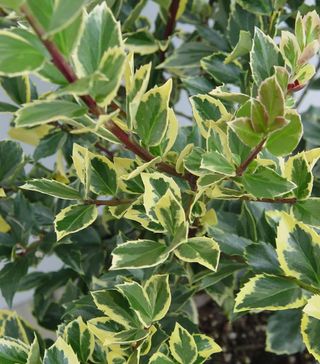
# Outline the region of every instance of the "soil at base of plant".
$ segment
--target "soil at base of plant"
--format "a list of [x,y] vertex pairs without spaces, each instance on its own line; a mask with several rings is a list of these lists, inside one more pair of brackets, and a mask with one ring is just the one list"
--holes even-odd
[[219,307],[214,302],[210,301],[204,306],[199,308],[199,322],[201,331],[215,339],[223,349],[223,353],[214,355],[214,358],[206,362],[209,364],[315,364],[314,359],[306,352],[288,356],[279,356],[265,351],[265,332],[268,315],[267,313],[255,314],[251,315],[249,314],[242,317],[231,323],[227,319]]

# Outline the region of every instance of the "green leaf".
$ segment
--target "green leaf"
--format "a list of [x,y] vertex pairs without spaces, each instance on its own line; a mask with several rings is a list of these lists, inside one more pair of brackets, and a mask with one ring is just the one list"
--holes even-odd
[[13,298],[15,294],[18,290],[21,279],[27,274],[28,268],[28,263],[27,259],[19,259],[15,261],[8,263],[1,269],[0,274],[0,285],[2,294],[6,301],[8,306],[12,307]]
[[81,116],[85,114],[87,110],[86,107],[71,102],[59,100],[55,100],[51,101],[37,101],[26,105],[20,109],[16,112],[17,117],[15,121],[17,127],[23,127],[34,126],[42,124],[47,124],[53,121],[62,120],[66,120],[76,118]]
[[67,141],[68,137],[66,133],[62,131],[58,131],[51,134],[51,133],[42,138],[36,148],[33,155],[33,158],[37,161],[43,158],[45,158],[52,155],[56,153],[58,149],[62,148]]
[[301,307],[305,303],[301,288],[294,282],[286,278],[272,275],[265,275],[261,274],[253,277],[242,287],[237,296],[235,302],[235,312],[240,312],[250,310],[266,310],[275,311]]
[[219,174],[227,175],[231,176],[235,174],[235,166],[226,159],[221,153],[215,151],[211,151],[202,155],[201,166],[201,168],[204,168],[212,172],[221,173]]
[[271,15],[274,9],[273,10],[273,5],[271,0],[236,0],[238,4],[246,10],[255,14],[262,15]]
[[219,246],[217,242],[211,238],[203,237],[194,237],[196,238],[191,238],[179,245],[175,252],[179,259],[188,262],[194,262],[206,267],[211,270],[216,271],[218,265],[220,254],[220,250]]
[[224,62],[227,64],[233,61],[239,57],[243,56],[249,53],[252,47],[252,40],[251,33],[247,31],[241,30],[240,31],[239,40],[235,47],[232,51],[226,58]]
[[16,106],[5,102],[0,102],[0,113],[13,113],[17,111],[19,109]]
[[136,314],[130,307],[128,300],[119,292],[115,290],[101,290],[97,291],[91,292],[94,302],[98,309],[104,313],[109,319],[122,325],[126,328],[132,328],[141,327],[141,324]]
[[141,268],[152,267],[160,264],[166,260],[168,256],[166,245],[160,242],[149,240],[137,240],[135,241],[130,241],[122,244],[113,250],[112,255],[113,256],[112,265],[111,269],[115,270],[118,269],[136,269]]
[[[298,144],[301,138],[303,132],[301,120],[300,115],[296,111],[292,110],[287,110],[285,113],[285,120],[287,121],[287,125],[286,125],[279,130],[275,130],[268,138],[266,143],[266,147],[273,155],[280,156],[287,155],[294,151]],[[286,143],[283,142],[285,139]]]
[[159,43],[155,38],[152,33],[151,34],[148,30],[142,29],[128,34],[126,34],[125,42],[125,46],[130,52],[139,54],[144,55],[152,54],[158,51],[159,47]]
[[240,78],[242,71],[238,63],[232,61],[227,63],[225,62],[226,54],[220,53],[215,53],[212,55],[201,59],[201,65],[204,70],[208,73],[219,83],[223,83],[240,84]]
[[294,194],[297,198],[302,200],[308,198],[311,194],[313,186],[313,176],[310,168],[308,162],[304,153],[300,153],[288,159],[285,165],[285,176],[297,186],[293,191]]
[[[84,17],[83,12],[81,12],[68,26],[61,30],[56,33],[53,38],[54,42],[62,53],[62,54],[68,58],[72,55],[78,43],[80,36],[82,32],[83,19]],[[56,69],[55,73],[59,74],[61,72]],[[41,74],[43,70],[42,68]]]
[[294,215],[297,219],[297,220],[301,221],[306,224],[319,228],[320,226],[320,218],[319,220],[320,212],[320,198],[309,198],[309,199],[301,201],[299,201],[295,204],[294,205],[292,209]]
[[48,349],[46,350],[44,355],[43,364],[54,364],[58,363],[71,364],[80,364],[80,363],[76,355],[72,349],[70,345],[68,345],[60,336],[55,343]]
[[[135,343],[143,340],[149,335],[149,331],[141,327],[124,329],[121,325],[113,323],[109,318],[101,317],[103,318],[91,319],[88,323],[88,327],[98,339],[102,342],[104,346],[109,346],[115,344],[126,344]],[[123,363],[122,357],[120,363]]]
[[27,5],[32,14],[40,24],[45,31],[47,36],[52,35],[61,30],[65,28],[72,23],[82,10],[85,0],[70,0],[66,1],[54,0],[42,0],[41,8],[36,0],[27,0]]
[[255,131],[252,126],[251,121],[249,117],[238,117],[231,122],[229,123],[230,127],[236,134],[243,143],[251,147],[255,147],[262,140],[263,136],[264,135],[260,133],[260,134]]
[[24,344],[18,340],[13,339],[9,338],[0,338],[0,359],[2,363],[7,364],[25,364],[27,360],[28,352],[28,347]]
[[148,327],[152,324],[153,320],[152,309],[151,304],[147,295],[145,291],[142,286],[135,282],[130,282],[118,285],[117,284],[117,288],[128,301],[132,310],[135,312],[144,327]]
[[175,327],[170,337],[169,342],[170,350],[172,355],[177,362],[183,364],[192,364],[195,362],[198,355],[197,347],[194,339],[189,332],[178,323],[176,323]]
[[169,309],[171,302],[171,295],[169,281],[169,275],[163,274],[162,275],[158,274],[158,275],[154,274],[153,276],[146,281],[144,285],[144,289],[148,296],[152,309],[152,313],[153,321],[158,321],[165,317]]
[[252,49],[250,53],[250,57],[251,69],[254,80],[257,85],[260,85],[262,81],[274,74],[274,66],[283,66],[284,62],[280,52],[278,48],[270,37],[266,35],[259,29],[255,27],[255,31]]
[[302,341],[302,337],[300,332],[300,328],[302,315],[302,311],[299,309],[293,309],[291,310],[286,310],[277,312],[272,315],[268,320],[266,335],[267,335],[266,342],[266,350],[270,352],[276,353],[278,355],[291,355],[300,352],[304,351],[304,345]]
[[96,219],[98,215],[97,207],[94,205],[72,205],[66,208],[65,208],[56,216],[55,221],[55,229],[57,236],[58,241],[64,237],[70,234],[81,230],[87,227],[93,223]]
[[182,69],[186,68],[186,69],[194,67],[199,67],[201,59],[212,54],[212,47],[206,43],[202,42],[184,42],[180,47],[176,48],[174,52],[161,64],[156,68],[177,69]]
[[26,364],[42,364],[42,362],[40,348],[37,336],[35,334],[34,340],[31,345],[29,350],[28,357]]
[[90,189],[94,192],[99,195],[115,195],[117,190],[117,177],[115,169],[113,163],[109,161],[106,157],[98,156],[90,159]]
[[209,134],[210,125],[221,120],[228,119],[229,115],[225,107],[220,100],[218,100],[211,96],[207,95],[196,95],[190,98],[192,106],[194,116],[203,137],[207,138]]
[[273,246],[269,243],[264,242],[260,241],[256,244],[251,244],[246,248],[245,253],[246,260],[249,266],[253,268],[255,272],[259,273],[276,274],[282,274],[282,271],[280,267],[276,251]]
[[164,136],[168,126],[168,112],[169,102],[172,86],[172,80],[168,80],[163,86],[154,88],[145,93],[140,102],[136,115],[136,119],[135,123],[137,132],[145,145],[152,146],[159,145],[161,142]]
[[101,5],[97,5],[88,15],[85,20],[84,30],[81,36],[79,44],[77,48],[77,60],[76,65],[80,74],[84,76],[93,74],[98,69],[105,52],[114,47],[120,47],[122,43],[121,33],[119,24],[114,17],[111,11],[104,1]]
[[194,334],[193,337],[195,341],[197,348],[199,357],[203,360],[207,360],[212,354],[217,353],[222,351],[222,349],[211,337],[201,334]]
[[250,193],[257,198],[271,198],[283,195],[293,190],[296,186],[295,184],[289,181],[281,176],[269,167],[260,166],[253,172],[247,172],[242,176],[241,180],[246,190]]
[[75,189],[69,186],[59,182],[43,178],[41,179],[34,179],[29,181],[20,187],[22,189],[34,191],[49,195],[55,197],[68,200],[79,200],[82,198],[79,192]]
[[300,53],[301,53],[298,41],[295,35],[292,33],[288,31],[282,31],[281,33],[280,48],[283,55],[287,63],[290,67],[292,71],[295,71]]
[[175,362],[169,358],[169,357],[164,354],[160,352],[155,352],[157,353],[153,354],[149,361],[149,364],[175,364]]
[[65,340],[72,348],[77,355],[79,360],[82,362],[87,362],[88,359],[92,354],[94,350],[95,342],[93,334],[90,332],[81,317],[76,318],[78,319],[72,321],[65,327],[64,332]]
[[15,171],[17,170],[20,165],[22,165],[24,157],[23,155],[23,151],[19,143],[12,141],[7,140],[3,141],[0,141],[0,183],[7,180],[14,176]]
[[320,295],[318,294],[316,294],[309,298],[307,303],[305,307],[303,308],[303,312],[307,314],[307,315],[320,320],[320,304],[319,306],[320,300]]
[[306,225],[297,222],[294,218],[287,214],[282,213],[279,225],[277,231],[277,237],[276,241],[278,258],[282,269],[285,273],[287,275],[301,280],[308,284],[319,286],[320,284],[320,263],[317,258],[320,253],[320,237],[315,231]]
[[98,80],[94,82],[90,93],[95,99],[100,106],[104,107],[110,104],[111,102],[117,94],[121,81],[123,74],[126,56],[125,51],[121,48],[116,48],[116,47],[106,51],[101,60],[99,67],[99,72],[106,80]]
[[22,3],[26,0],[0,0],[0,5],[1,7],[5,7],[14,9],[18,9]]
[[302,318],[301,327],[301,331],[303,339],[308,351],[312,354],[317,361],[319,361],[320,359],[319,337],[320,333],[320,320],[310,316],[308,314],[304,314]]
[[185,212],[181,204],[169,188],[166,193],[159,199],[155,207],[155,213],[160,223],[167,231],[170,236],[174,237],[176,232],[179,228],[186,220]]
[[0,75],[9,76],[15,76],[23,74],[27,72],[35,71],[41,68],[45,61],[46,54],[37,38],[30,33],[26,33],[31,36],[24,37],[25,33],[16,34],[12,31],[0,30]]

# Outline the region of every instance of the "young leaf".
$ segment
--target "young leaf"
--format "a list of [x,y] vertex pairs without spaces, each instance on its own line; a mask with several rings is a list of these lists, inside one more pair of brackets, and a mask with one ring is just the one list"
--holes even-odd
[[301,307],[305,301],[300,287],[294,282],[286,278],[272,275],[265,275],[261,274],[253,277],[242,287],[237,296],[235,302],[235,312],[240,312],[250,310],[266,310],[275,311]]
[[68,200],[79,200],[82,198],[79,192],[75,189],[69,186],[59,182],[43,178],[41,179],[34,179],[29,181],[20,187],[22,189],[34,191],[49,195],[55,197]]
[[259,91],[259,99],[265,108],[268,116],[268,129],[272,131],[273,130],[280,128],[284,125],[284,121],[281,122],[282,119],[280,118],[284,116],[284,96],[281,88],[277,81],[275,75],[266,79],[260,84]]
[[48,349],[46,350],[44,355],[43,364],[53,364],[57,363],[72,364],[80,364],[80,363],[76,355],[70,346],[60,337],[59,337],[55,343]]
[[260,85],[263,80],[274,74],[274,66],[283,66],[284,62],[280,52],[278,48],[270,37],[266,35],[259,29],[255,28],[253,44],[250,54],[250,59],[251,69],[254,80],[257,85]]
[[55,229],[57,236],[58,241],[69,234],[74,233],[83,229],[87,227],[93,223],[96,219],[98,215],[97,207],[94,205],[72,205],[65,208],[56,216],[54,224],[55,224]]
[[178,323],[176,323],[175,327],[170,337],[169,342],[170,349],[171,353],[175,360],[182,364],[193,364],[196,360],[198,353],[197,347],[194,339],[189,332]]
[[170,78],[163,86],[154,88],[145,93],[141,100],[137,110],[135,123],[137,132],[143,143],[149,146],[154,146],[160,144],[164,136],[168,126],[168,112],[169,102],[172,86],[172,81]]
[[238,117],[229,123],[230,128],[232,129],[243,143],[251,147],[255,147],[261,141],[264,136],[262,133],[258,133],[253,129],[251,121],[249,117]]
[[[287,123],[287,124],[279,130],[275,130],[268,138],[266,144],[266,148],[273,154],[277,156],[282,156],[287,155],[294,151],[298,144],[301,138],[303,130],[300,115],[294,110],[286,110],[284,117]],[[286,139],[286,143],[282,142]]]
[[160,242],[149,240],[137,240],[135,241],[130,241],[122,244],[115,248],[112,253],[113,258],[112,265],[111,269],[115,270],[120,269],[136,269],[141,268],[152,267],[160,264],[166,260],[168,256],[166,245]]
[[278,174],[273,170],[267,167],[260,166],[252,173],[246,172],[242,177],[242,182],[247,191],[257,198],[271,198],[283,195],[293,190],[296,186],[295,184],[289,181]]
[[179,259],[188,262],[195,262],[206,267],[211,270],[216,271],[218,265],[220,254],[220,249],[218,243],[211,238],[203,237],[194,237],[196,238],[191,238],[181,244],[175,251],[175,253]]
[[68,101],[56,100],[51,101],[38,101],[27,104],[16,112],[17,117],[15,121],[17,127],[23,127],[34,126],[42,124],[47,124],[53,121],[59,120],[66,120],[76,118],[81,116],[85,114],[87,109],[83,106]]

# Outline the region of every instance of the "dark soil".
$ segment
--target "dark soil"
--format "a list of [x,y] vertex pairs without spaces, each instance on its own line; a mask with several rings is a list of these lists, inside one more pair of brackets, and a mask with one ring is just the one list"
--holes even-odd
[[206,362],[209,364],[315,364],[314,360],[307,352],[289,356],[279,356],[265,351],[265,331],[268,314],[264,313],[244,316],[231,323],[229,323],[222,311],[214,302],[210,301],[204,306],[199,309],[199,313],[200,327],[202,332],[214,338],[219,345],[223,348],[223,353],[214,355],[214,358]]

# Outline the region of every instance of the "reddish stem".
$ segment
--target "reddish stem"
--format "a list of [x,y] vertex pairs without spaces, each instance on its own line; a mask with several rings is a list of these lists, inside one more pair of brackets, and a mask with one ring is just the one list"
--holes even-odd
[[[72,68],[61,53],[55,44],[50,40],[46,38],[44,29],[42,27],[32,15],[27,6],[23,5],[20,9],[25,16],[29,23],[45,46],[52,57],[52,61],[57,68],[64,76],[68,82],[72,83],[78,80],[77,76]],[[134,153],[147,162],[152,160],[154,156],[136,142],[132,140],[130,136],[117,125],[113,121],[109,121],[106,126],[108,130],[120,140],[126,148]],[[166,163],[162,162],[156,165],[158,169],[169,174],[183,178],[189,181],[191,185],[194,185],[194,176],[188,173],[184,176],[176,172],[175,168]],[[88,107],[92,114],[98,117],[103,114],[103,110],[98,106],[93,98],[89,95],[83,95],[81,98]],[[174,13],[176,16],[176,6],[179,5],[179,0],[173,0],[170,9],[173,8]],[[112,108],[115,109],[116,105],[112,103]],[[168,29],[171,30],[171,24]]]
[[265,138],[261,140],[261,141],[250,153],[245,161],[239,165],[236,171],[236,175],[239,177],[243,175],[243,174],[246,170],[250,164],[257,156],[261,151],[266,141],[266,138]]

